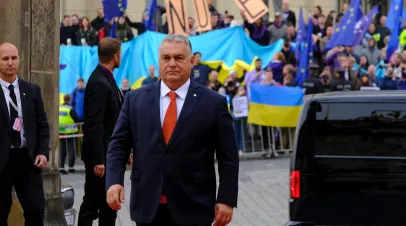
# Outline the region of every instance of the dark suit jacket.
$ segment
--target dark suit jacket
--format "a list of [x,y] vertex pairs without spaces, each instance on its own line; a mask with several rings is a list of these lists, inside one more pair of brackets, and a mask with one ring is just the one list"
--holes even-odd
[[[209,224],[213,222],[215,202],[219,202],[233,207],[237,206],[239,160],[231,115],[228,110],[226,100],[223,96],[199,84],[192,79],[183,107],[168,145],[165,144],[160,121],[160,81],[128,93],[126,98],[109,145],[107,156],[106,185],[107,190],[112,184],[123,184],[126,163],[132,147],[133,149],[133,163],[131,176],[132,186],[130,205],[131,219],[138,223],[148,223],[152,221],[156,213],[163,187],[167,197],[169,210],[175,222],[181,225],[192,225]],[[216,180],[214,162],[215,152],[218,161],[220,180],[218,193],[216,201]]]
[[123,96],[116,83],[101,66],[97,66],[91,75],[85,88],[84,105],[84,121],[83,130],[84,134],[83,143],[82,160],[90,166],[93,165],[98,165],[105,164],[105,158],[109,140],[113,132],[114,127],[118,118],[123,101]]
[[[44,105],[41,93],[40,87],[35,84],[27,82],[19,78],[18,81],[22,108],[24,129],[24,136],[26,140],[26,145],[30,155],[33,165],[36,155],[43,155],[49,158],[49,143],[50,139],[49,126],[44,108]],[[8,161],[11,144],[11,136],[12,128],[10,122],[9,110],[8,109],[3,89],[0,87],[0,142],[0,173],[2,172]]]

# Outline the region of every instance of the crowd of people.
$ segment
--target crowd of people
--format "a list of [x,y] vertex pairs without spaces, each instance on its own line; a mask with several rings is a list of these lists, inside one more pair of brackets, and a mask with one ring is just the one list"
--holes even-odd
[[[330,11],[327,15],[320,6],[313,7],[311,16],[313,27],[313,63],[309,65],[310,76],[301,85],[305,94],[344,90],[360,90],[373,87],[378,90],[406,90],[406,52],[401,51],[396,52],[387,60],[386,53],[391,31],[386,25],[386,17],[383,13],[376,15],[360,45],[343,47],[337,46],[327,51],[326,45],[332,36],[335,29],[335,25],[339,24],[345,12],[349,8],[348,4],[343,4],[341,12]],[[209,88],[227,97],[232,112],[233,108],[233,98],[246,95],[246,89],[249,84],[255,84],[297,87],[296,79],[299,61],[296,57],[292,43],[296,43],[298,17],[289,7],[288,3],[284,0],[281,12],[276,12],[274,19],[270,21],[267,14],[253,23],[249,23],[246,19],[246,12],[241,12],[244,23],[240,24],[226,11],[222,15],[209,0],[209,8],[213,30],[242,25],[248,33],[250,38],[263,47],[283,38],[284,42],[281,50],[275,54],[270,62],[264,62],[260,59],[256,59],[253,71],[246,71],[241,68],[243,74],[238,75],[237,70],[229,70],[229,77],[222,83],[218,81],[218,74],[222,67],[212,68],[201,62],[202,53],[194,52],[195,64],[191,71],[190,77]],[[61,45],[96,45],[100,40],[109,35],[113,21],[108,23],[104,21],[103,9],[98,9],[98,16],[90,22],[88,18],[84,17],[79,19],[78,15],[65,16],[61,26]],[[146,14],[141,22],[133,22],[125,15],[119,19],[116,34],[117,39],[124,41],[131,40],[134,36],[131,28],[137,29],[138,36],[147,30],[144,24]],[[78,86],[71,95],[72,107],[78,112],[79,120],[83,109],[83,100],[84,80],[78,80]],[[168,27],[164,19],[166,11],[165,7],[158,5],[157,13],[161,16],[157,17],[155,30],[164,33],[168,33]],[[148,76],[142,83],[143,86],[151,84],[160,78],[155,73],[156,65],[149,65]],[[124,94],[132,89],[128,79],[122,79],[120,88]],[[194,18],[190,17],[188,21],[189,25],[190,36],[197,35]],[[400,35],[400,44],[405,41],[402,37],[406,35],[406,30]],[[242,151],[242,144],[238,147]]]

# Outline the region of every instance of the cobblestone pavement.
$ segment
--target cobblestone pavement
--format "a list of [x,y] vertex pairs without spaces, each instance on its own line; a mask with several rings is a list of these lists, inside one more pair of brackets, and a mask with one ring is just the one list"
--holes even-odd
[[[249,160],[240,162],[239,195],[238,207],[234,212],[234,220],[228,225],[233,226],[283,226],[288,219],[288,200],[289,190],[288,186],[289,176],[288,171],[290,158],[281,156],[276,159],[268,160]],[[85,178],[83,173],[78,173],[61,176],[63,184],[69,184],[74,188],[75,194],[75,208],[78,212],[83,196],[83,187]],[[130,187],[129,172],[126,172],[125,191],[125,204],[122,210],[118,212],[117,226],[127,226],[136,225],[130,220],[129,211]],[[98,225],[95,221],[94,225]]]

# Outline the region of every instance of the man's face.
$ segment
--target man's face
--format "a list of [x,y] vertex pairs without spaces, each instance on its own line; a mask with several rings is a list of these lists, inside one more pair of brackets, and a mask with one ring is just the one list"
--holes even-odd
[[195,54],[194,59],[195,57],[195,62],[196,64],[200,64],[201,62],[201,55],[199,54]]
[[257,69],[261,69],[262,67],[262,61],[256,61],[255,64],[255,68]]
[[218,15],[213,14],[213,16],[212,14],[210,18],[211,20],[211,24],[212,26],[216,26],[218,22],[218,18],[219,20]]
[[74,16],[71,16],[70,20],[71,18],[71,24],[74,25],[78,25],[79,24],[79,20],[78,17]]
[[189,27],[193,27],[194,23],[194,19],[193,18],[189,18],[188,21]]
[[347,11],[348,7],[348,4],[344,3],[346,4],[343,4],[343,12]]
[[0,72],[3,76],[10,77],[15,76],[17,73],[19,65],[19,58],[18,51],[15,47],[10,44],[3,44],[0,48]]
[[114,56],[114,64],[115,62],[114,68],[119,68],[121,63],[121,54],[122,56],[121,48],[119,52],[119,53]]
[[218,72],[216,71],[212,71],[209,76],[209,80],[213,82],[217,81],[218,76]]
[[83,89],[85,85],[84,81],[78,81],[77,84],[77,88],[79,89]]
[[150,76],[154,76],[155,71],[155,67],[156,66],[153,65],[149,66],[148,71],[148,72]]
[[129,87],[129,80],[127,79],[123,79],[121,83],[123,84],[121,84],[123,89],[128,89]]
[[333,33],[333,27],[329,26],[331,27],[328,27],[326,32],[327,36],[329,36],[330,37]]
[[159,64],[159,70],[161,78],[164,82],[169,81],[167,82],[180,83],[185,82],[189,79],[192,66],[193,68],[194,58],[191,54],[189,49],[185,43],[177,42],[166,42],[162,44],[160,51]]
[[368,72],[367,70],[368,73],[371,77],[372,78],[376,77],[375,76],[376,68],[374,67],[368,67]]
[[70,18],[69,17],[65,17],[63,20],[63,24],[65,27],[69,26],[70,22]]
[[285,12],[289,11],[289,3],[286,1],[284,1],[282,7],[283,11]]
[[102,9],[98,9],[97,14],[99,18],[103,18],[104,16],[104,10]]
[[369,43],[369,47],[375,47],[375,40],[372,38],[371,38],[368,43]]
[[385,26],[386,25],[386,21],[387,17],[385,16],[381,16],[380,19],[380,24],[381,26]]
[[287,29],[287,32],[290,37],[293,37],[295,34],[295,28],[293,26],[289,26]]
[[280,24],[282,23],[282,17],[280,16],[275,16],[275,23]]

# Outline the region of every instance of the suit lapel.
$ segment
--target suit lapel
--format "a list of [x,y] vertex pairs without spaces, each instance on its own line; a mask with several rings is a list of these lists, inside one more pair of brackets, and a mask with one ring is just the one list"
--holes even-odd
[[160,101],[161,95],[160,90],[161,82],[156,82],[152,84],[152,95],[150,95],[150,98],[149,103],[152,103],[151,109],[152,111],[152,118],[154,126],[159,135],[159,141],[162,141],[164,144],[165,142],[164,137],[162,132],[161,119],[161,115],[160,117],[161,112],[160,107]]
[[8,120],[8,125],[11,126],[10,123],[10,118],[8,108],[6,102],[7,101],[4,94],[3,89],[4,88],[0,87],[0,108],[2,108],[2,110]]
[[24,80],[18,79],[19,87],[20,97],[22,108],[23,118],[23,122],[26,121],[28,114],[28,104],[26,98],[27,93],[29,93],[29,88]]
[[193,80],[191,80],[188,92],[185,99],[181,112],[178,119],[174,130],[169,141],[168,147],[169,146],[174,142],[174,141],[180,133],[182,128],[188,123],[188,120],[192,114],[196,104],[200,98],[200,93],[198,90],[199,87],[197,85]]

